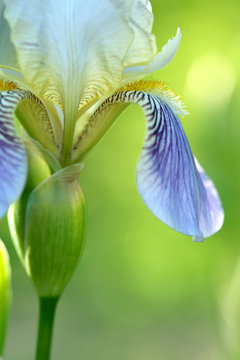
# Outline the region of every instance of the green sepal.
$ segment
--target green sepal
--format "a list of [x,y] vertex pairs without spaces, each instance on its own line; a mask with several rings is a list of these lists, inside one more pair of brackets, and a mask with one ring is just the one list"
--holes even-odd
[[78,182],[78,176],[82,168],[82,164],[75,164],[59,171],[42,182],[38,187],[33,190],[28,199],[26,211],[24,239],[25,245],[25,263],[26,269],[34,284],[40,297],[59,297],[71,277],[83,250],[86,219],[86,211],[85,202],[82,191]]
[[6,249],[2,241],[0,239],[0,357],[3,353],[3,349],[5,341],[7,324],[8,314],[11,301],[11,270],[9,261],[9,257]]

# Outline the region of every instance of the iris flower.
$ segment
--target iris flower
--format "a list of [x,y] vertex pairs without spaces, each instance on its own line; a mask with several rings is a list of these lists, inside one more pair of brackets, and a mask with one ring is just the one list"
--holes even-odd
[[[146,120],[146,135],[136,173],[138,190],[148,208],[162,221],[179,232],[192,236],[195,241],[200,241],[213,234],[221,228],[224,216],[219,197],[213,183],[207,176],[193,156],[187,139],[179,119],[187,113],[179,96],[162,82],[156,81],[141,81],[143,77],[167,65],[174,57],[180,44],[181,34],[179,30],[157,54],[155,37],[152,33],[152,24],[153,18],[150,1],[146,0],[90,0],[86,1],[62,0],[27,0],[0,0],[0,170],[0,217],[8,210],[10,204],[17,200],[22,192],[27,178],[28,168],[27,143],[34,143],[50,166],[52,173],[56,172],[73,164],[85,161],[85,156],[107,131],[127,105],[136,104],[143,109]],[[20,129],[16,122],[22,124]]]

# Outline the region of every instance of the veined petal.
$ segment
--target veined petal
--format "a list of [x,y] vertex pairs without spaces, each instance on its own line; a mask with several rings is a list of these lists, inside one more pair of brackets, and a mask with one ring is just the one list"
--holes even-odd
[[21,140],[16,133],[14,122],[14,112],[20,100],[8,97],[8,93],[0,93],[0,184],[1,188],[0,195],[0,217],[2,217],[8,209],[9,205],[15,201],[20,195],[25,184],[27,172],[27,158],[24,146]]
[[79,145],[83,150],[85,141],[89,147],[88,139],[93,139],[94,129],[98,126],[98,119],[101,119],[101,112],[119,104],[133,103],[141,106],[146,116],[147,130],[142,152],[137,167],[137,184],[139,192],[146,204],[156,217],[174,229],[185,234],[193,236],[193,241],[200,241],[216,232],[221,228],[224,216],[219,197],[213,184],[194,160],[189,144],[177,114],[184,115],[186,111],[178,96],[166,88],[165,84],[158,82],[136,82],[124,87],[101,104],[86,128],[84,134]]
[[16,48],[22,73],[37,94],[56,103],[64,109],[68,107],[75,108],[80,104],[82,106],[106,93],[120,84],[122,77],[122,62],[133,39],[133,32],[129,25],[129,19],[132,1],[106,0],[90,0],[86,1],[64,0],[35,1],[21,0],[4,0],[6,8],[5,15],[11,27],[11,38]]
[[0,0],[0,64],[10,66],[17,68],[18,68],[18,65],[16,53],[14,46],[10,39],[10,29],[8,24],[4,17],[4,5],[3,0]]
[[181,33],[179,28],[178,27],[176,36],[171,39],[168,40],[167,44],[165,44],[160,52],[155,56],[153,60],[149,62],[146,66],[142,65],[143,66],[138,66],[126,67],[124,70],[124,79],[130,81],[128,80],[135,79],[140,79],[145,76],[149,74],[166,66],[174,57],[175,56],[180,44],[181,37]]
[[156,54],[157,49],[155,37],[152,33],[153,15],[150,1],[146,0],[134,0],[133,4],[129,23],[134,32],[134,38],[133,42],[128,50],[124,60],[123,66],[125,67],[135,66],[139,64],[143,65],[149,63],[153,59]]
[[169,106],[158,97],[153,94],[149,100],[145,99],[148,104],[152,103],[152,108],[145,111],[147,122],[147,132],[144,144],[137,168],[137,183],[139,192],[146,204],[159,219],[176,230],[188,235],[192,235],[194,241],[203,241],[204,237],[207,237],[213,234],[221,228],[223,221],[223,212],[218,194],[211,180],[208,181],[203,172],[200,173],[197,168],[188,142],[179,119]]

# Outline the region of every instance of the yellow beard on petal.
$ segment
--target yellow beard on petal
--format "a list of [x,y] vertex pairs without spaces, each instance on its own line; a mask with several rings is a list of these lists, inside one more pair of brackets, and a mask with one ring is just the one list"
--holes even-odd
[[154,94],[165,101],[168,102],[171,107],[179,114],[183,116],[188,114],[188,113],[180,95],[174,90],[169,88],[165,82],[156,80],[141,80],[139,81],[134,81],[122,86],[121,88],[117,89],[116,93],[117,92],[130,91],[140,91],[152,94]]
[[162,81],[154,80],[142,80],[138,81],[134,81],[127,84],[121,87],[118,91],[143,91],[149,93],[153,93],[157,91],[165,92],[167,91],[170,95],[170,92],[172,96],[180,98],[179,94],[174,90],[173,89],[169,89],[166,83]]
[[19,89],[17,85],[15,85],[17,84],[11,81],[6,81],[2,79],[0,79],[0,89],[1,93],[3,91],[7,91],[12,90]]

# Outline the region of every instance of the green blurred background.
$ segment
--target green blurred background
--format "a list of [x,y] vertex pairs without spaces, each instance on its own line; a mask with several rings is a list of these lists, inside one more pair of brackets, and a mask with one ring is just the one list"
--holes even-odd
[[[56,320],[52,355],[52,360],[203,360],[240,359],[240,268],[238,264],[240,257],[239,185],[240,133],[240,82],[239,78],[240,66],[240,0],[208,1],[156,1],[152,2],[155,17],[154,28],[159,50],[175,33],[179,25],[183,34],[180,49],[172,62],[165,68],[153,74],[151,78],[163,80],[181,93],[190,113],[182,122],[195,155],[213,179],[220,193],[226,216],[223,230],[201,244],[193,243],[191,239],[172,230],[157,220],[145,206],[137,191],[135,181],[135,170],[144,137],[145,123],[141,109],[131,106],[123,113],[114,127],[89,155],[80,179],[88,205],[88,229],[86,247],[81,262],[59,304]],[[37,300],[33,289],[16,255],[7,231],[6,218],[1,222],[1,238],[5,241],[11,256],[14,295],[5,356],[7,360],[33,360],[37,327]]]

